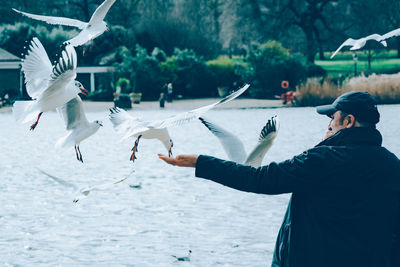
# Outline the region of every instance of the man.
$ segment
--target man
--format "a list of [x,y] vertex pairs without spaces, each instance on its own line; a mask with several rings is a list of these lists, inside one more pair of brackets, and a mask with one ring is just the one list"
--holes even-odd
[[391,262],[391,257],[397,261],[400,256],[398,246],[399,224],[397,220],[400,198],[400,160],[393,154],[381,146],[382,138],[375,126],[380,117],[375,100],[366,92],[349,92],[340,96],[330,105],[317,107],[317,113],[328,115],[331,119],[325,138],[321,143],[297,156],[280,163],[273,162],[268,165],[257,168],[246,166],[204,155],[196,156],[181,155],[174,158],[169,158],[159,154],[160,158],[172,165],[196,168],[195,173],[197,177],[205,178],[242,191],[267,194],[293,193],[291,198],[276,243],[272,266],[309,267],[319,267],[330,266],[334,267],[355,266],[365,267],[398,266]]

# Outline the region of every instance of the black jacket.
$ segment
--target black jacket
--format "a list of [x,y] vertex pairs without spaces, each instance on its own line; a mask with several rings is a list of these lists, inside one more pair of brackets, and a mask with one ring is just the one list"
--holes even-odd
[[267,194],[293,193],[277,238],[272,266],[309,267],[338,266],[342,267],[349,266],[375,267],[390,266],[390,256],[400,257],[400,251],[393,253],[395,237],[399,230],[399,222],[395,222],[399,210],[400,194],[400,160],[393,154],[381,146],[382,137],[376,129],[355,127],[341,130],[335,135],[314,147],[291,159],[280,163],[273,162],[266,166],[255,168],[203,155],[199,156],[196,166],[196,176],[208,179],[242,191]]

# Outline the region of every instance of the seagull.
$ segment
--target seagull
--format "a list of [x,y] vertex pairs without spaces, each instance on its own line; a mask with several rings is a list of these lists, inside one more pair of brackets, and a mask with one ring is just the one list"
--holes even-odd
[[183,257],[178,257],[174,255],[170,255],[175,258],[176,258],[177,261],[190,261],[190,256],[192,252],[190,249],[188,252],[188,255]]
[[384,46],[386,47],[387,45],[386,41],[383,40],[381,35],[377,34],[371,34],[371,35],[359,39],[355,39],[349,38],[344,42],[341,45],[331,56],[330,58],[332,59],[344,46],[353,46],[349,49],[351,50],[355,50],[360,49],[365,46],[366,42],[369,40],[374,40],[379,42]]
[[83,188],[79,190],[79,195],[74,198],[73,203],[77,203],[80,199],[88,196],[89,195],[91,191],[101,189],[106,189],[117,184],[119,184],[126,180],[133,172],[136,172],[133,169],[128,175],[123,178],[113,182],[110,182],[102,184],[96,185],[89,187]]
[[127,175],[123,178],[115,181],[96,185],[89,187],[79,189],[76,185],[69,182],[63,179],[50,174],[47,172],[37,167],[38,170],[56,182],[66,187],[72,188],[74,191],[78,191],[77,195],[73,200],[74,203],[76,203],[81,199],[87,197],[90,193],[91,191],[99,189],[106,189],[114,185],[122,183],[124,181],[136,171],[134,170],[133,170]]
[[92,49],[94,39],[106,31],[110,31],[107,25],[104,21],[104,19],[109,10],[116,0],[105,0],[101,5],[97,7],[97,8],[88,22],[84,22],[79,20],[63,17],[58,17],[38,15],[28,13],[20,11],[14,8],[12,8],[15,12],[19,13],[33,19],[43,21],[49,24],[70,26],[79,28],[81,31],[78,35],[71,39],[64,42],[66,44],[70,44],[75,47],[80,46],[85,44],[89,41],[91,41],[91,47]]
[[76,81],[77,56],[73,46],[67,45],[62,52],[61,56],[56,64],[53,67],[45,50],[38,38],[34,37],[31,42],[27,54],[24,59],[22,65],[22,69],[24,73],[27,93],[34,100],[26,101],[16,101],[13,106],[13,113],[15,118],[18,122],[25,123],[33,120],[37,117],[36,121],[31,125],[30,130],[34,130],[37,125],[42,114],[47,111],[52,110],[63,105],[75,97],[80,93],[87,94],[88,92],[79,81]]
[[203,116],[198,119],[218,138],[230,160],[234,161],[234,162],[255,167],[261,166],[262,161],[264,157],[267,152],[271,147],[277,135],[279,128],[279,121],[276,115],[270,119],[268,121],[261,131],[257,144],[250,153],[249,153],[246,158],[246,154],[243,143],[234,135],[228,131],[204,118]]
[[173,143],[167,128],[173,126],[178,126],[198,118],[204,113],[218,105],[233,100],[247,90],[250,85],[246,83],[246,85],[217,102],[192,110],[175,115],[163,120],[150,121],[144,121],[130,115],[124,110],[117,107],[110,109],[109,117],[117,133],[124,134],[123,139],[125,139],[134,136],[136,138],[130,159],[133,163],[136,158],[136,153],[140,138],[149,139],[159,139],[166,148],[170,158],[172,155],[172,151]]
[[80,97],[77,96],[71,100],[61,107],[57,109],[61,116],[64,120],[68,134],[57,141],[56,147],[64,147],[74,145],[76,154],[77,160],[83,162],[82,155],[79,148],[80,142],[92,135],[103,125],[101,121],[97,120],[93,122],[88,122],[83,109],[83,103]]

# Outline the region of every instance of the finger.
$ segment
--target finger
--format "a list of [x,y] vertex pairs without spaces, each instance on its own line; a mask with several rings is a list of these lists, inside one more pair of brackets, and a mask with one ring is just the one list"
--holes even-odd
[[175,159],[163,156],[160,156],[158,157],[167,163],[173,165],[175,165]]
[[170,159],[172,159],[164,155],[160,154],[158,154],[158,157],[163,160],[166,161]]

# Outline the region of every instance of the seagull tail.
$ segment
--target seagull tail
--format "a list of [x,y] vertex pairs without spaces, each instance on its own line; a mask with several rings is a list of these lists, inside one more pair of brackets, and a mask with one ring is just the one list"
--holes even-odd
[[16,101],[13,105],[12,109],[15,120],[18,122],[24,123],[35,120],[38,114],[37,110],[34,109],[34,101]]
[[69,146],[73,146],[74,144],[73,140],[71,139],[73,138],[70,138],[72,132],[69,132],[68,134],[63,137],[60,138],[55,145],[56,148],[64,148]]

